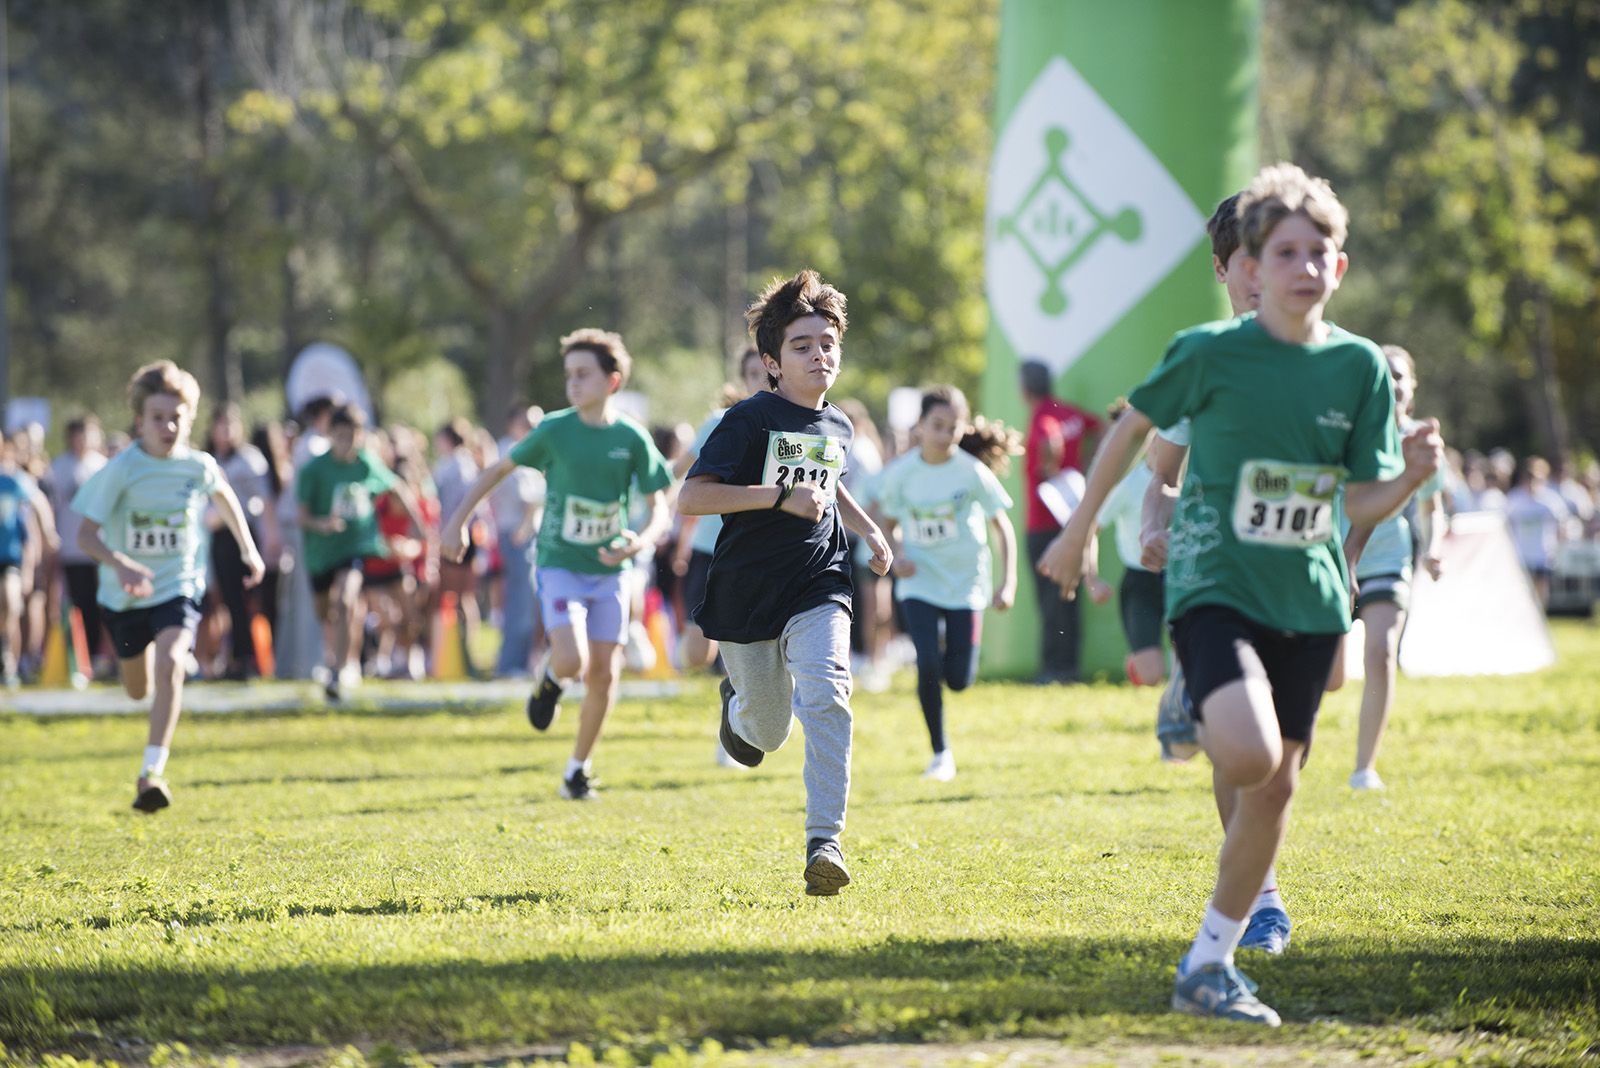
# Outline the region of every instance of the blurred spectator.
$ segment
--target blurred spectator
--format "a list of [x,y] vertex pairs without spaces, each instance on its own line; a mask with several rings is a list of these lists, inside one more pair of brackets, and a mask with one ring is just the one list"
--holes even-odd
[[[868,565],[869,552],[857,534],[847,531],[847,541],[850,547],[854,593],[854,611],[852,615],[852,648],[861,660],[853,672],[861,689],[867,692],[881,692],[888,688],[892,669],[886,654],[892,631],[894,609],[891,580],[875,575]],[[836,403],[853,424],[854,434],[847,458],[843,485],[864,509],[872,507],[875,497],[874,483],[885,465],[884,444],[876,425],[865,405],[857,399],[847,398]]]
[[1589,490],[1578,476],[1577,466],[1571,459],[1561,461],[1558,478],[1554,482],[1553,487],[1566,505],[1570,516],[1569,537],[1582,538],[1594,521],[1596,502]]
[[1471,512],[1478,511],[1499,512],[1505,509],[1505,494],[1494,485],[1488,461],[1481,453],[1473,451],[1465,454],[1463,472],[1464,492],[1456,502],[1455,511],[1460,512]]
[[70,508],[70,502],[86,480],[106,464],[101,426],[95,415],[89,414],[69,421],[66,430],[66,450],[51,463],[47,482],[49,497],[57,522],[62,544],[58,558],[69,605],[79,610],[90,655],[98,661],[94,674],[98,676],[111,668],[110,660],[101,653],[103,638],[101,610],[98,601],[98,565],[76,544],[81,517]]
[[[519,466],[491,492],[490,501],[502,571],[502,641],[497,660],[496,676],[519,679],[531,675],[531,662],[538,645],[538,608],[533,586],[533,544],[542,513],[545,494],[543,475],[537,469]],[[520,403],[513,405],[507,413],[505,436],[499,441],[499,454],[504,456],[538,424],[544,414],[541,408]]]
[[[231,403],[217,407],[211,422],[207,449],[217,461],[240,504],[253,541],[259,546],[264,560],[272,563],[282,552],[282,539],[269,481],[269,464],[260,450],[246,440],[239,406]],[[254,613],[255,593],[245,589],[246,571],[239,544],[214,510],[208,511],[207,522],[211,529],[211,561],[214,584],[208,592],[208,600],[221,603],[228,615],[228,655],[224,678],[241,681],[256,672],[256,654],[251,623]]]
[[1559,544],[1565,539],[1568,509],[1561,497],[1549,484],[1550,466],[1542,457],[1530,456],[1520,466],[1515,486],[1506,497],[1506,515],[1519,558],[1533,580],[1542,605],[1548,601],[1550,578]]
[[257,608],[266,619],[276,644],[279,590],[284,558],[286,554],[281,504],[286,487],[291,486],[293,475],[288,438],[280,422],[267,422],[256,426],[251,435],[251,444],[262,454],[267,466],[265,481],[266,497],[264,503],[265,510],[271,512],[278,535],[277,552],[263,557],[266,567],[262,581],[255,589]]
[[[465,647],[469,654],[475,647],[480,618],[474,569],[488,540],[493,520],[486,501],[468,521],[468,539],[462,560],[440,560],[439,581],[441,594],[453,594],[461,618]],[[480,468],[468,444],[474,437],[474,428],[465,419],[457,419],[441,426],[434,436],[435,460],[433,479],[442,516],[450,516],[479,475]],[[474,669],[469,660],[468,673],[473,675]]]
[[1092,452],[1092,441],[1102,425],[1094,415],[1054,397],[1050,368],[1041,362],[1030,360],[1020,366],[1020,388],[1031,415],[1025,442],[1026,541],[1041,620],[1041,667],[1036,683],[1070,683],[1079,681],[1080,628],[1078,600],[1064,600],[1054,582],[1037,573],[1038,560],[1062,526],[1039,496],[1039,486],[1068,470],[1082,470],[1084,457]]

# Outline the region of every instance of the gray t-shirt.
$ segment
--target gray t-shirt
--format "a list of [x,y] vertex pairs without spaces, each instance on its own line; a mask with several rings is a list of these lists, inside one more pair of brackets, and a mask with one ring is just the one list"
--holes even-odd
[[75,565],[90,564],[94,561],[78,547],[77,539],[82,520],[81,515],[70,507],[73,499],[87,480],[106,465],[108,458],[101,452],[89,452],[80,458],[67,451],[54,459],[50,466],[48,476],[48,498],[54,513],[61,546],[61,558],[64,564]]

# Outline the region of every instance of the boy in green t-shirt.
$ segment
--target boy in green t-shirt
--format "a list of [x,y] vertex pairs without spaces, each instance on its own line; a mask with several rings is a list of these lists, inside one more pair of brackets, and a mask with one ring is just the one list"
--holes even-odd
[[201,391],[194,377],[165,359],[139,369],[129,383],[128,393],[136,424],[136,440],[87,480],[74,496],[71,506],[82,518],[77,545],[100,565],[99,601],[119,660],[125,692],[137,701],[153,690],[147,743],[133,807],[150,813],[169,806],[173,798],[163,776],[181,707],[182,689],[206,583],[206,542],[202,521],[207,504],[214,504],[239,545],[248,587],[258,584],[266,571],[241,508],[214,458],[187,445]]
[[1039,567],[1069,592],[1075,589],[1097,513],[1151,429],[1189,417],[1194,448],[1174,519],[1166,578],[1167,613],[1201,727],[1201,738],[1223,787],[1237,790],[1211,903],[1192,946],[1179,965],[1172,1006],[1194,1014],[1277,1025],[1279,1019],[1234,967],[1232,955],[1278,851],[1333,657],[1350,622],[1347,568],[1335,531],[1334,498],[1342,482],[1351,523],[1370,525],[1397,511],[1442,462],[1442,444],[1433,421],[1398,439],[1388,372],[1377,346],[1323,321],[1323,309],[1345,273],[1347,214],[1327,184],[1283,163],[1260,172],[1238,204],[1247,276],[1260,297],[1258,315],[1204,325],[1179,334],[1104,442],[1089,475],[1083,501]]
[[329,450],[306,463],[296,475],[296,489],[304,538],[304,556],[319,618],[323,621],[325,654],[329,676],[324,688],[330,700],[339,700],[342,687],[358,684],[362,676],[359,659],[365,614],[359,610],[364,580],[363,559],[389,556],[388,544],[379,528],[375,500],[385,492],[394,492],[422,540],[427,541],[427,529],[408,486],[396,477],[376,454],[364,447],[364,412],[350,405],[335,406],[329,421]]
[[[463,553],[465,524],[480,501],[518,466],[537,468],[546,476],[546,506],[537,538],[537,586],[551,654],[526,708],[531,726],[543,732],[553,723],[565,685],[582,676],[586,688],[574,750],[563,775],[559,796],[576,801],[596,798],[591,756],[618,693],[621,645],[628,631],[628,601],[621,577],[636,555],[659,540],[671,523],[664,492],[672,481],[671,471],[646,429],[617,411],[612,398],[628,379],[632,361],[619,334],[590,328],[561,338],[567,397],[573,406],[550,414],[504,458],[481,474],[443,527],[441,556],[457,560]],[[650,517],[642,531],[627,529],[629,498],[635,489],[649,496]]]

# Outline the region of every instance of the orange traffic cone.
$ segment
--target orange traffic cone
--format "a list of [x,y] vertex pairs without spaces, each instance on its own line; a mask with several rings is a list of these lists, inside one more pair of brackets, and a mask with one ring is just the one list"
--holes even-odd
[[433,637],[433,677],[442,680],[460,680],[466,677],[466,664],[457,616],[455,594],[447,591],[440,594],[438,617]]

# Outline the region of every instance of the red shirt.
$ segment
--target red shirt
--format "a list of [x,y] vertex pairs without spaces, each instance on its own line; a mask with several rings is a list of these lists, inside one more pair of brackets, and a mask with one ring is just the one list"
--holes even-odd
[[1036,488],[1045,478],[1043,474],[1045,457],[1052,442],[1057,445],[1060,459],[1059,469],[1075,468],[1082,470],[1082,443],[1085,436],[1101,429],[1101,420],[1083,410],[1052,397],[1041,400],[1033,409],[1026,438],[1024,471],[1027,501],[1026,532],[1055,532],[1061,526],[1039,498]]

